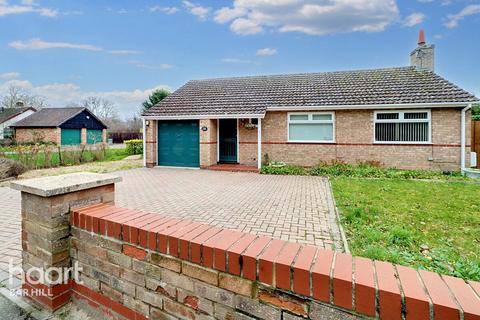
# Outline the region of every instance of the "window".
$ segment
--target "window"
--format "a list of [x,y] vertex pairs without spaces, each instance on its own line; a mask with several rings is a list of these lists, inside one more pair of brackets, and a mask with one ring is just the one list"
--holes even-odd
[[431,114],[430,110],[420,111],[378,111],[374,113],[375,131],[375,142],[382,143],[430,143],[431,139]]
[[334,142],[334,114],[330,112],[320,113],[292,113],[288,114],[288,142]]

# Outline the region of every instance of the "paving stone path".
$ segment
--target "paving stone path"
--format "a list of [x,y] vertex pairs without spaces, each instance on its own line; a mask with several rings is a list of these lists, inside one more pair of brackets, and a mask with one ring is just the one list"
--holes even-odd
[[[335,213],[333,200],[328,180],[320,177],[261,175],[254,173],[221,172],[205,170],[171,169],[162,168],[148,169],[141,168],[114,173],[123,177],[123,182],[117,184],[116,195],[116,205],[124,207],[191,219],[215,225],[261,235],[266,235],[285,240],[315,245],[321,247],[343,251],[343,245]],[[0,275],[8,270],[9,259],[16,265],[21,264],[21,244],[20,237],[21,229],[20,196],[19,192],[6,188],[0,188]]]

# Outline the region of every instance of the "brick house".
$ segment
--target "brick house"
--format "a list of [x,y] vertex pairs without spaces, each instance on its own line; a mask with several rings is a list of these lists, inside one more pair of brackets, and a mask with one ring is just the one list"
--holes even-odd
[[11,125],[27,117],[36,112],[36,109],[29,107],[4,108],[3,108],[3,106],[0,110],[0,140],[10,138],[13,134],[13,130],[11,129]]
[[411,54],[411,66],[385,69],[228,78],[190,81],[158,104],[143,114],[144,126],[145,166],[209,167],[218,163],[232,163],[260,167],[263,158],[267,155],[269,159],[304,166],[313,166],[322,161],[343,161],[349,163],[364,161],[377,161],[388,167],[445,170],[457,171],[470,165],[470,124],[472,103],[480,100],[434,73],[434,46],[426,44],[421,31],[417,48]]
[[73,108],[44,108],[24,119],[12,125],[15,130],[15,140],[19,143],[42,142],[51,142],[60,145],[78,145],[106,143],[107,135],[107,126],[100,120],[87,108],[79,107]]

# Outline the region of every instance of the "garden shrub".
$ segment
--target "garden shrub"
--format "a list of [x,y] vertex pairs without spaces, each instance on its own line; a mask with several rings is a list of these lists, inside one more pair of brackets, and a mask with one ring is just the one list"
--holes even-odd
[[27,171],[27,169],[25,166],[18,162],[13,160],[4,158],[0,158],[0,180],[1,180],[13,177],[17,177]]
[[137,139],[133,139],[135,140],[127,140],[123,142],[126,144],[126,150],[127,154],[132,155],[144,154],[143,153],[143,140]]
[[339,161],[334,161],[330,162],[320,162],[317,166],[311,167],[306,167],[291,165],[287,165],[280,167],[272,165],[263,166],[260,173],[267,174],[290,175],[301,175],[324,176],[337,177],[342,176],[359,178],[402,179],[464,179],[461,174],[456,172],[446,174],[439,171],[427,170],[407,170],[381,167],[381,163],[376,161],[360,162],[356,164],[349,164]]

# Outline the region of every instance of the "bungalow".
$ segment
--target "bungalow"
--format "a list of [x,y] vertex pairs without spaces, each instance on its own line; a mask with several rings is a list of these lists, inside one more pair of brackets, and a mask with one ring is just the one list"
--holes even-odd
[[29,107],[4,108],[3,108],[3,106],[0,110],[0,140],[11,138],[13,137],[13,129],[11,129],[11,125],[27,117],[36,112],[36,109]]
[[106,143],[106,134],[107,126],[100,120],[87,108],[78,107],[72,108],[45,108],[14,124],[15,132],[15,139],[18,143],[39,142],[51,142],[60,145],[72,145],[89,144]]
[[209,167],[218,163],[232,163],[260,167],[263,158],[311,167],[322,161],[341,161],[352,163],[363,161],[375,161],[389,167],[446,170],[457,171],[470,165],[470,124],[472,103],[480,100],[434,73],[434,46],[426,44],[421,30],[417,48],[411,54],[411,66],[385,69],[228,78],[190,81],[179,89],[143,114],[144,126],[145,166]]

